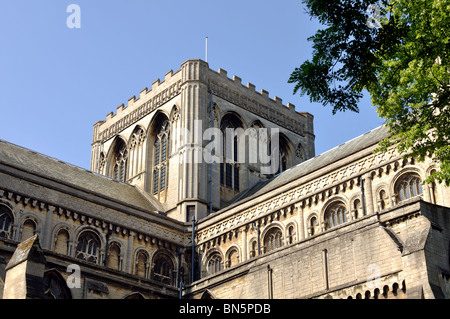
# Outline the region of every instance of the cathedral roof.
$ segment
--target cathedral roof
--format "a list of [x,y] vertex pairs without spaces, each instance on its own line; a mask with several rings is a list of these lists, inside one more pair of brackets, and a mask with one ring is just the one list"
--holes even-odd
[[116,202],[141,209],[152,211],[160,211],[162,208],[156,207],[158,203],[153,203],[135,186],[119,182],[107,177],[76,166],[16,145],[0,139],[0,163],[18,170],[25,173],[24,175],[29,174],[34,178],[38,177],[43,182],[54,182],[88,194],[90,196],[94,195],[105,200]]

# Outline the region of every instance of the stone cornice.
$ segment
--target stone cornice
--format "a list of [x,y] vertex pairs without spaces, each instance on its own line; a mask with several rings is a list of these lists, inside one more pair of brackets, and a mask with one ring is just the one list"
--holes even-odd
[[315,196],[320,196],[320,194],[329,191],[334,195],[333,190],[337,192],[336,188],[343,184],[352,181],[354,185],[360,176],[400,158],[401,157],[393,147],[386,152],[374,154],[365,157],[319,177],[307,182],[291,188],[257,204],[252,204],[244,203],[244,208],[238,206],[227,212],[222,216],[218,215],[217,218],[222,220],[212,220],[203,227],[200,226],[197,236],[199,244],[206,242],[211,239],[248,224],[258,219],[269,215],[277,211],[288,209],[295,205],[303,205],[304,201]]

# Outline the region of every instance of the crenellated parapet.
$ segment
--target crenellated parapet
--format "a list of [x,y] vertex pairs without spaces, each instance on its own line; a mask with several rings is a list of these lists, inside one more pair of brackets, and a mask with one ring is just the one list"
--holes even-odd
[[226,70],[220,68],[217,72],[210,69],[207,63],[201,60],[187,60],[182,64],[180,69],[175,72],[171,70],[165,74],[164,80],[156,79],[150,89],[144,88],[137,97],[133,96],[125,103],[118,106],[115,113],[111,112],[106,115],[106,120],[97,122],[94,126],[94,135],[93,142],[104,142],[112,138],[120,132],[166,104],[181,93],[182,85],[194,81],[205,84],[215,96],[234,104],[271,122],[278,126],[301,135],[308,134],[313,135],[312,121],[314,117],[308,113],[295,111],[295,105],[288,103],[284,105],[281,98],[275,96],[270,99],[268,91],[262,89],[258,92],[254,84],[250,83],[243,85],[241,77],[235,76],[229,78]]

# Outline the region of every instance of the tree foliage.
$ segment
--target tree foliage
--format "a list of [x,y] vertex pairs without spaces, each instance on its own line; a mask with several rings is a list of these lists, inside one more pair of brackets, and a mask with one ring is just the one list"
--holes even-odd
[[[312,102],[319,102],[325,105],[331,105],[333,114],[339,111],[359,111],[358,103],[366,89],[371,96],[372,104],[376,106],[378,115],[383,118],[391,133],[390,137],[381,142],[379,150],[385,150],[394,144],[399,151],[422,161],[428,156],[433,157],[439,169],[426,181],[430,182],[436,180],[450,186],[450,42],[450,0],[386,0],[382,1],[366,0],[303,0],[311,17],[315,17],[325,28],[317,31],[309,40],[313,42],[313,56],[311,61],[307,60],[292,72],[289,82],[295,84],[294,93],[307,94]],[[369,24],[371,18],[380,24],[379,29]],[[367,8],[379,8],[380,16],[375,16],[373,11]]]

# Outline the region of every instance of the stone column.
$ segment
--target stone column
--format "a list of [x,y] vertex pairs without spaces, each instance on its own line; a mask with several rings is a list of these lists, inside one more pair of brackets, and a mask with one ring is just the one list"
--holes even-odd
[[297,203],[296,205],[295,203],[295,209],[297,210],[299,226],[299,230],[298,241],[305,239],[305,227],[304,214],[303,210],[301,206],[301,203]]
[[366,173],[368,174],[363,175],[364,185],[364,194],[366,209],[366,215],[370,215],[374,213],[374,204],[372,186],[372,178],[370,173]]
[[129,237],[128,238],[128,242],[126,254],[126,272],[131,273],[132,271],[132,265],[133,259],[132,261],[133,253],[133,248],[134,236],[134,232],[130,231]]
[[53,221],[53,214],[55,210],[55,207],[49,205],[48,208],[45,220],[43,235],[43,248],[50,250],[51,250],[52,229]]
[[38,240],[38,235],[35,235],[20,243],[17,247],[11,259],[5,268],[6,270],[5,282],[3,294],[3,299],[40,299],[44,297],[44,274],[46,261]]

